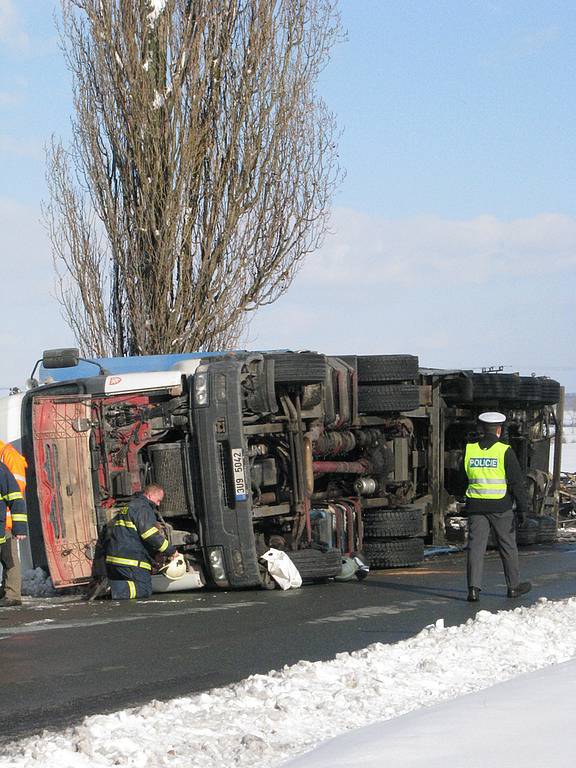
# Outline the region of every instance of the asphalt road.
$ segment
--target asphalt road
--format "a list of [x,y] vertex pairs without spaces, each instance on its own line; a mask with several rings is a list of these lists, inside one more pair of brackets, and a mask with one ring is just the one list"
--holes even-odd
[[519,600],[508,600],[498,554],[487,555],[484,588],[479,604],[466,603],[463,553],[429,557],[420,568],[373,572],[366,581],[306,586],[294,591],[207,592],[175,593],[138,601],[84,603],[78,598],[28,599],[22,608],[0,609],[0,731],[2,740],[14,739],[50,727],[58,728],[78,722],[84,715],[112,711],[158,698],[170,698],[238,681],[253,673],[263,673],[303,659],[321,660],[377,642],[390,643],[413,635],[442,616],[447,625],[461,624],[481,609],[495,611],[535,602],[541,596],[556,600],[576,594],[576,544],[556,544],[524,549],[521,554],[521,575],[534,583],[533,591]]

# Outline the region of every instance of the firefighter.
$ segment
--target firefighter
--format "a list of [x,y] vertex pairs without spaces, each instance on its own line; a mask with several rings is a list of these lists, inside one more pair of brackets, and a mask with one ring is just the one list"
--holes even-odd
[[[7,545],[8,553],[2,574],[2,585],[0,591],[0,598],[7,596],[8,600],[16,601],[16,605],[21,603],[21,567],[17,542],[26,539],[26,526],[17,526],[20,533],[12,535],[13,522],[10,509],[7,509],[6,527],[7,535]],[[14,477],[24,499],[26,483],[26,471],[27,463],[24,457],[10,444],[0,440],[0,462],[4,463]]]
[[164,492],[160,485],[150,484],[113,518],[108,527],[105,545],[105,554],[106,570],[113,599],[130,599],[142,597],[149,597],[152,593],[151,573],[154,555],[161,554],[168,557],[175,557],[179,554],[159,530],[156,512],[164,497]]
[[27,534],[27,516],[22,492],[13,474],[4,463],[0,461],[0,559],[3,569],[3,580],[5,584],[4,596],[0,600],[0,607],[10,607],[22,605],[21,592],[21,574],[17,546],[17,542],[25,538]]
[[494,531],[497,546],[502,562],[508,589],[507,594],[509,598],[516,598],[530,591],[530,582],[520,582],[515,517],[512,501],[516,500],[518,520],[524,522],[530,510],[530,503],[519,463],[511,447],[500,440],[506,415],[496,412],[485,412],[478,417],[483,434],[477,442],[467,444],[465,454],[464,467],[468,480],[466,495],[466,509],[468,517],[468,554],[467,558],[468,602],[478,602],[482,582],[483,562],[490,530]]

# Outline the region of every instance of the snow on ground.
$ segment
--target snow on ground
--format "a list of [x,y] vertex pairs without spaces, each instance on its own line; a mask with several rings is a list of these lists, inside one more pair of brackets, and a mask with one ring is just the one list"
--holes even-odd
[[[339,734],[490,687],[496,683],[576,657],[576,598],[555,602],[542,599],[534,606],[493,613],[482,611],[461,626],[445,628],[442,619],[410,639],[392,645],[374,644],[360,651],[339,654],[329,662],[303,662],[263,675],[255,675],[237,684],[166,702],[153,702],[134,709],[86,718],[80,725],[58,733],[47,733],[5,746],[0,757],[0,768],[90,768],[119,765],[130,767],[227,768],[232,767],[271,768]],[[501,731],[502,737],[514,744],[515,718]],[[386,763],[370,763],[370,767],[385,764],[400,768],[411,764],[398,761]],[[467,756],[445,766],[471,764]],[[474,697],[466,697],[454,706],[465,708]],[[569,707],[566,711],[566,731],[572,730]],[[351,754],[346,765],[363,764]],[[533,731],[534,739],[542,739],[541,729]],[[491,766],[518,765],[515,761]],[[549,760],[545,766],[564,765]],[[474,717],[467,724],[474,729]]]
[[[562,452],[561,471],[571,473],[576,472],[576,441],[562,444]],[[553,450],[552,455],[553,457]]]
[[469,768],[573,768],[576,737],[568,715],[574,711],[574,691],[576,684],[576,661],[572,660],[494,686],[486,690],[420,710],[384,723],[378,723],[331,740],[310,753],[286,764],[286,768],[349,768],[356,765],[365,768],[459,768],[463,765]]
[[51,580],[47,573],[39,567],[34,569],[26,570],[22,573],[22,594],[27,596],[40,597],[53,597],[59,594],[54,588]]
[[570,520],[563,526],[558,528],[557,537],[558,541],[570,543],[572,542],[576,542],[576,520]]
[[[561,468],[561,472],[576,472],[576,412],[570,410],[564,412],[562,453]],[[552,446],[550,467],[553,468],[553,443]]]

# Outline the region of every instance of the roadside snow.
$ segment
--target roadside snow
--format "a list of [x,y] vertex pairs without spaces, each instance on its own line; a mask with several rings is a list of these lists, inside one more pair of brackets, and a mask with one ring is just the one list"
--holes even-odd
[[573,768],[576,736],[568,718],[574,709],[573,699],[576,682],[576,661],[572,660],[494,686],[486,690],[420,710],[384,723],[378,723],[331,740],[309,753],[286,764],[285,768],[349,768],[354,765],[369,768],[457,768],[465,764],[467,768]]
[[[339,654],[329,662],[302,662],[265,675],[255,675],[240,683],[201,694],[165,702],[154,701],[142,707],[87,718],[78,726],[59,733],[46,733],[4,746],[0,768],[57,768],[92,768],[118,765],[142,768],[159,768],[163,766],[273,768],[333,736],[485,688],[518,675],[572,659],[576,656],[576,597],[555,603],[543,600],[531,607],[493,613],[482,611],[461,626],[445,628],[442,618],[410,639],[391,645],[375,644],[357,652]],[[346,765],[363,763],[354,756],[349,758]],[[534,739],[542,738],[541,731],[534,731]]]
[[34,569],[24,571],[22,575],[22,594],[27,596],[40,597],[52,597],[58,595],[58,591],[54,589],[51,579],[45,571],[39,567]]

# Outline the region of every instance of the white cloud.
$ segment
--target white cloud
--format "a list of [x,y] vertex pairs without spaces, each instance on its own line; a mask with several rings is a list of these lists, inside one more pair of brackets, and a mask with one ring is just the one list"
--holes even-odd
[[532,218],[507,221],[488,215],[468,220],[450,220],[427,216],[390,220],[349,210],[336,210],[332,222],[332,232],[321,251],[309,257],[287,294],[272,306],[258,311],[248,332],[251,348],[315,349],[332,354],[373,354],[404,353],[419,354],[423,365],[472,368],[502,364],[512,369],[554,374],[547,366],[561,364],[575,369],[562,375],[567,384],[576,390],[576,359],[567,349],[564,339],[574,331],[573,286],[576,282],[576,219],[558,214],[542,214]]
[[30,39],[24,28],[22,21],[14,5],[13,0],[0,0],[0,43],[4,44],[21,51],[28,51],[30,48]]
[[576,267],[576,219],[558,214],[542,214],[532,218],[506,221],[487,215],[467,220],[450,220],[432,216],[419,216],[402,219],[387,219],[345,209],[335,211],[332,223],[333,234],[319,253],[310,257],[304,269],[308,280],[324,283],[348,284],[352,281],[367,284],[384,280],[391,286],[412,287],[422,281],[484,284],[510,274],[538,274],[547,272],[552,262],[557,269]]
[[[320,253],[310,256],[285,297],[255,314],[244,348],[314,349],[333,354],[417,353],[423,365],[466,368],[500,364],[557,376],[576,391],[576,371],[557,371],[554,366],[576,366],[576,360],[570,341],[574,331],[573,287],[576,282],[576,220],[555,214],[508,222],[487,216],[466,221],[451,221],[425,217],[390,221],[349,211],[335,211],[331,235]],[[2,235],[3,294],[9,301],[1,329],[3,354],[0,385],[21,384],[44,348],[74,345],[72,335],[60,314],[59,306],[53,295],[54,278],[49,239],[39,220],[40,210],[0,197],[0,231]]]

